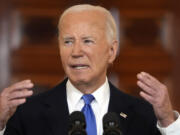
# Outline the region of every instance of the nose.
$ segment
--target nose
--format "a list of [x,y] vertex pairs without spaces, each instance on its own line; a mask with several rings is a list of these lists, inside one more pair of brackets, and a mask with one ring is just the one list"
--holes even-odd
[[72,52],[72,57],[76,58],[81,57],[83,56],[82,47],[80,43],[76,43],[73,45]]

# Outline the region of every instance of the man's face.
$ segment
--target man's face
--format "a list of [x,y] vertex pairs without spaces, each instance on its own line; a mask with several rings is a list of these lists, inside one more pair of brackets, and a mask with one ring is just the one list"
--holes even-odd
[[115,58],[117,46],[117,42],[109,43],[106,38],[106,34],[105,15],[98,11],[82,11],[84,12],[69,13],[64,16],[59,27],[60,29],[59,43],[60,53],[62,64],[66,74],[70,80],[78,89],[87,88],[96,89],[105,82],[106,75],[107,69],[109,64],[112,63]]

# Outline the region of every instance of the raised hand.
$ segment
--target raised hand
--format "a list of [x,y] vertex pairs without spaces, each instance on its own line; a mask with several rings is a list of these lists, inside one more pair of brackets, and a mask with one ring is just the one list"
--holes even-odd
[[28,97],[32,95],[33,94],[32,90],[27,90],[30,89],[33,87],[33,83],[29,80],[25,80],[20,82],[19,82],[12,85],[7,88],[3,89],[0,93],[0,130],[2,130],[11,116],[15,113],[17,106],[18,106],[26,102],[26,97]]
[[162,127],[166,127],[171,124],[171,123],[175,121],[175,117],[173,111],[171,103],[169,96],[167,87],[156,79],[156,78],[147,73],[143,72],[142,72],[138,74],[137,75],[137,79],[138,77],[137,85],[144,90],[140,92],[140,96],[144,98],[147,101],[152,104],[155,114],[159,122]]

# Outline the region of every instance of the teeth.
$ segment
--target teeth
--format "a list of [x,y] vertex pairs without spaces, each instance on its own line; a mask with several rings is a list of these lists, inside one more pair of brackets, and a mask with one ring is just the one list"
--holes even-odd
[[74,68],[78,69],[83,69],[87,67],[85,66],[78,66]]
[[78,69],[83,69],[88,67],[84,65],[80,65],[82,66],[73,66],[73,68]]

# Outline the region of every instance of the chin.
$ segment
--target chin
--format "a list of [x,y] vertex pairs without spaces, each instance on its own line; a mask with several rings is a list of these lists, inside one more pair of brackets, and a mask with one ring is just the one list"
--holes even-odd
[[77,85],[88,84],[90,82],[90,78],[89,80],[87,76],[82,77],[72,76],[74,77],[69,77],[70,81],[74,84]]
[[78,84],[81,83],[82,84],[83,83],[87,83],[89,81],[85,78],[77,78],[73,79],[70,79],[71,81]]

